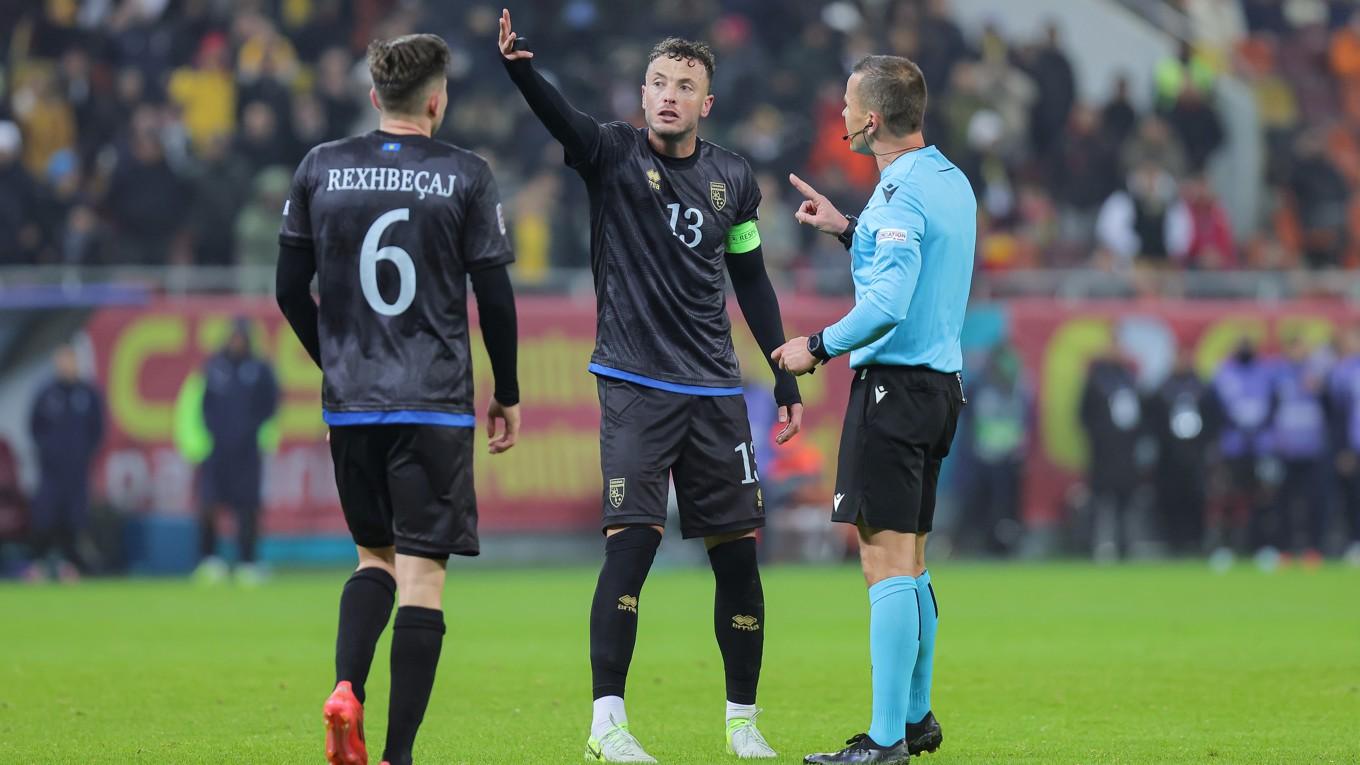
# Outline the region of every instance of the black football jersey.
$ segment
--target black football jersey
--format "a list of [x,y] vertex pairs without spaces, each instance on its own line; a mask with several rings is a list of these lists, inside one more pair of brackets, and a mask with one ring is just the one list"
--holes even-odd
[[284,212],[280,242],[313,247],[317,263],[324,408],[327,421],[334,425],[397,422],[455,425],[472,425],[473,397],[466,299],[468,272],[513,262],[495,182],[486,162],[472,152],[422,136],[373,133],[316,146],[299,165]]
[[729,388],[741,385],[741,372],[732,345],[725,291],[725,258],[729,229],[755,219],[761,198],[752,170],[741,156],[701,139],[694,154],[681,160],[657,154],[649,144],[646,130],[620,122],[601,126],[600,137],[587,157],[567,156],[567,162],[585,178],[590,201],[592,266],[597,300],[597,337],[591,368],[596,374],[703,388]]

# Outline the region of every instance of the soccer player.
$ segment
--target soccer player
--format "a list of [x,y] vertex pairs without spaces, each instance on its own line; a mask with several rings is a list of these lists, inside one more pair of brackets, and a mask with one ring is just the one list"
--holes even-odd
[[873,700],[871,726],[837,753],[808,755],[809,763],[905,763],[912,754],[938,749],[943,737],[931,711],[930,692],[938,612],[925,561],[926,538],[932,527],[937,479],[963,405],[961,332],[971,279],[976,240],[976,200],[965,175],[922,137],[927,91],[922,71],[907,58],[869,55],[855,66],[846,86],[844,113],[851,150],[875,157],[882,178],[859,218],[847,217],[796,175],[789,178],[806,199],[796,214],[798,221],[838,237],[850,250],[856,305],[845,317],[815,335],[791,340],[773,354],[784,368],[801,375],[833,357],[848,353],[854,374],[840,448],[832,520],[858,526],[862,566],[869,589]]
[[[758,475],[725,301],[724,266],[758,345],[769,354],[784,338],[777,299],[765,271],[756,221],[760,195],[753,173],[742,157],[697,137],[698,124],[712,107],[713,55],[704,44],[669,38],[652,49],[640,93],[647,127],[639,129],[622,122],[602,124],[571,106],[531,65],[532,52],[518,49],[508,10],[503,12],[498,43],[510,76],[540,120],[564,147],[566,161],[585,181],[591,205],[592,261],[597,300],[597,343],[588,369],[596,375],[601,411],[602,504],[605,556],[590,614],[590,642],[594,705],[586,757],[605,762],[655,762],[629,731],[623,696],[636,636],[640,594],[661,539],[666,516],[668,477],[674,476],[683,538],[704,537],[715,578],[715,632],[725,667],[727,751],[745,759],[777,756],[755,726],[756,696],[765,630],[763,595],[756,559],[755,530],[765,523]],[[775,369],[775,398],[783,428],[776,441],[784,443],[798,432],[803,414],[795,379]]]
[[[324,707],[327,761],[347,765],[367,762],[362,703],[375,646],[397,600],[391,647],[391,682],[384,763],[407,765],[431,693],[445,629],[441,600],[448,555],[478,555],[473,469],[474,421],[466,285],[471,278],[496,388],[489,412],[490,453],[502,453],[514,446],[519,428],[516,315],[507,267],[513,259],[495,183],[486,162],[469,151],[432,139],[446,112],[448,48],[438,36],[419,34],[373,43],[368,50],[372,102],[381,115],[377,131],[315,147],[298,167],[281,229],[277,288],[279,304],[297,336],[324,372],[323,403],[341,505],[358,552],[359,566],[342,591],[336,649],[336,688]],[[319,312],[309,287],[314,272],[318,276]]]

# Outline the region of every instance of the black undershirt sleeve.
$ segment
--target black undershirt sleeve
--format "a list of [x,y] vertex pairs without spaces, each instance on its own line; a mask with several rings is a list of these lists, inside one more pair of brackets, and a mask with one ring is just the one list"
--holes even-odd
[[281,244],[276,272],[276,299],[284,316],[304,348],[320,368],[321,362],[318,307],[311,294],[311,282],[316,270],[315,254],[311,245]]
[[521,92],[531,109],[544,125],[552,136],[563,145],[569,161],[579,162],[588,159],[600,139],[601,127],[593,118],[575,108],[538,72],[534,69],[529,59],[508,60],[502,59],[510,78]]
[[725,261],[739,306],[775,377],[774,395],[777,405],[784,406],[801,402],[796,377],[780,368],[769,356],[786,341],[777,296],[765,268],[762,248],[758,246],[753,250],[739,254],[728,254]]
[[482,334],[493,371],[495,399],[504,406],[512,406],[520,403],[517,376],[517,317],[513,289],[506,264],[503,264],[471,272],[470,277],[476,298]]

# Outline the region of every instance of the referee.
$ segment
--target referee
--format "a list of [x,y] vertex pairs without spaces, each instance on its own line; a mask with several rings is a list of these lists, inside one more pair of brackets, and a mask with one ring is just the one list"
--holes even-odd
[[798,221],[838,237],[850,250],[856,301],[848,315],[815,335],[791,340],[772,354],[783,368],[800,375],[836,356],[849,353],[854,375],[840,447],[833,520],[858,525],[862,565],[869,591],[873,702],[871,726],[839,752],[807,756],[808,763],[906,763],[910,755],[937,749],[943,737],[930,709],[931,671],[937,621],[936,601],[925,566],[926,537],[932,527],[937,481],[943,459],[948,453],[963,403],[960,338],[971,279],[976,239],[976,199],[964,174],[922,138],[927,89],[921,70],[912,61],[894,56],[868,56],[854,67],[845,92],[847,137],[853,151],[875,157],[881,179],[859,219],[841,214],[827,199],[794,175],[789,179],[806,198],[795,215]]

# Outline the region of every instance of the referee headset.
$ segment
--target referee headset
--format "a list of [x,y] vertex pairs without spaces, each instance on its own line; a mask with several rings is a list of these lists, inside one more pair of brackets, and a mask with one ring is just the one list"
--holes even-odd
[[[875,151],[869,143],[871,137],[866,135],[866,148],[875,156],[886,156],[892,154],[904,154],[924,148],[923,146],[913,147],[880,153]],[[869,130],[874,127],[873,115],[870,114],[864,127],[857,131],[842,136],[842,141],[851,141],[856,137],[866,133]]]

